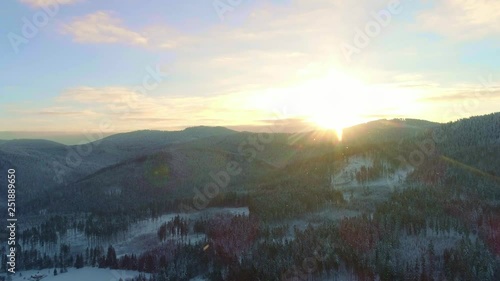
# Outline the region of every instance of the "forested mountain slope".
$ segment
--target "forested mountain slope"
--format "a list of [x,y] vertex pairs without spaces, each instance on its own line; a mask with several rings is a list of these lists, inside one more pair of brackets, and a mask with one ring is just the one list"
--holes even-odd
[[[19,188],[18,193],[21,206],[32,200],[37,199],[40,194],[49,194],[53,188],[67,186],[104,168],[112,166],[124,161],[164,150],[169,144],[187,142],[201,138],[220,135],[221,136],[229,135],[236,132],[220,127],[194,127],[179,131],[140,131],[115,135],[86,144],[69,146],[46,140],[31,140],[27,139],[4,141],[0,143],[0,167],[7,169],[13,168],[17,170]],[[1,189],[0,194],[5,194],[6,190]],[[1,174],[0,181],[7,175]]]
[[[346,129],[344,139],[339,141],[333,132],[319,130],[299,134],[235,132],[220,128],[196,128],[182,132],[139,131],[103,139],[75,168],[70,181],[50,187],[39,188],[36,197],[22,203],[22,221],[36,222],[29,226],[22,226],[21,240],[26,249],[18,254],[23,269],[46,268],[76,264],[65,243],[72,240],[59,241],[57,237],[72,237],[79,240],[76,254],[79,266],[83,265],[136,270],[155,274],[153,280],[177,280],[181,271],[185,281],[200,276],[208,280],[293,280],[307,277],[312,280],[500,280],[500,228],[500,183],[498,179],[498,113],[440,125],[420,120],[380,120]],[[45,141],[16,141],[0,144],[2,165],[14,165],[20,178],[27,170],[33,173],[28,182],[36,187],[45,180],[36,170],[37,165],[65,158],[69,147]],[[109,243],[134,245],[127,249],[149,249],[117,257]],[[245,215],[228,214],[209,217],[210,209],[245,208]],[[148,228],[128,241],[129,234],[137,230],[137,223]],[[91,245],[86,256],[82,251],[87,241]],[[19,190],[28,186],[20,179]],[[311,262],[311,267],[303,268],[304,262]]]
[[[212,181],[211,173],[224,171],[228,162],[239,163],[242,173],[232,178],[228,191],[240,194],[261,190],[263,186],[272,186],[272,182],[290,182],[292,186],[316,186],[327,189],[332,174],[350,158],[359,155],[370,155],[393,167],[386,171],[394,171],[394,166],[403,160],[416,169],[410,179],[428,183],[449,182],[466,165],[491,175],[498,175],[499,114],[492,114],[440,125],[428,121],[409,119],[379,120],[345,129],[343,141],[339,141],[334,133],[320,130],[297,134],[236,132],[222,127],[197,127],[175,132],[151,131],[139,131],[115,135],[90,143],[86,146],[68,146],[43,140],[17,140],[0,143],[0,165],[18,169],[20,204],[30,204],[25,209],[35,212],[56,201],[65,202],[57,205],[59,210],[88,211],[110,200],[121,206],[114,209],[126,209],[130,206],[146,205],[155,200],[190,200],[196,187],[201,188]],[[418,144],[433,142],[434,149],[431,154]],[[423,155],[422,159],[415,160],[415,151]],[[448,174],[443,173],[448,168]]]
[[495,187],[500,181],[500,114],[496,113],[483,116],[473,117],[444,124],[421,136],[406,143],[414,149],[407,150],[407,158],[413,152],[415,172],[412,176],[412,180],[434,184],[445,184],[463,187],[475,188],[479,186],[486,188],[491,196],[495,194],[500,195],[500,190],[495,191]]

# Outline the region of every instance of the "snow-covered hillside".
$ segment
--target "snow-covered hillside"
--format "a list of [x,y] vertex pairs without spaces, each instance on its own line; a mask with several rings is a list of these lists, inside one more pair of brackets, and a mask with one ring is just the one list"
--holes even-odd
[[[108,239],[95,240],[87,238],[85,234],[73,228],[69,229],[67,233],[59,237],[58,243],[54,244],[45,244],[44,246],[37,244],[33,247],[51,255],[56,254],[62,244],[70,245],[73,254],[79,254],[84,253],[87,248],[99,246],[106,247],[109,245],[114,245],[118,256],[129,254],[140,254],[162,244],[158,239],[157,232],[162,224],[171,220],[177,216],[187,220],[194,220],[202,218],[208,218],[216,216],[217,214],[248,215],[250,210],[246,207],[240,208],[208,208],[202,211],[190,213],[175,213],[167,214],[155,219],[145,219],[130,225],[128,231],[119,234],[112,238]],[[188,236],[184,243],[194,243],[205,238],[204,235],[193,235]]]
[[342,169],[331,176],[331,185],[339,189],[357,187],[361,185],[366,186],[387,186],[391,188],[396,185],[400,185],[405,181],[407,177],[414,169],[410,166],[406,167],[400,167],[391,172],[386,171],[389,165],[383,162],[382,164],[384,168],[382,174],[379,178],[371,180],[362,184],[356,180],[356,173],[362,169],[362,167],[371,168],[374,166],[374,161],[371,157],[363,156],[353,156],[348,159],[346,164]]
[[76,269],[72,268],[68,269],[68,272],[59,274],[54,277],[53,270],[31,271],[18,272],[13,277],[12,281],[23,281],[30,280],[30,275],[47,275],[47,277],[43,278],[42,281],[119,281],[120,279],[127,280],[127,278],[133,278],[139,275],[139,272],[133,271],[113,270],[107,269],[91,268],[87,267],[87,268]]

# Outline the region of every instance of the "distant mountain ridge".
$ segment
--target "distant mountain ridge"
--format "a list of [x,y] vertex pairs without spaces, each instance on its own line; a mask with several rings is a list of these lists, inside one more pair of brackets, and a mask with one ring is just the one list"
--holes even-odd
[[[244,173],[239,177],[234,178],[232,184],[244,185],[249,182],[258,183],[278,169],[284,169],[289,165],[300,167],[315,161],[326,161],[321,157],[330,151],[331,147],[339,144],[362,153],[364,148],[394,150],[393,157],[402,151],[396,151],[399,142],[403,139],[413,142],[438,134],[446,134],[447,139],[438,145],[439,151],[450,157],[487,171],[494,169],[499,157],[497,149],[500,138],[500,112],[444,124],[414,119],[377,120],[345,129],[342,142],[337,141],[334,133],[321,130],[298,134],[274,133],[268,135],[272,142],[262,143],[263,134],[235,131],[222,127],[210,127],[202,126],[189,128],[179,131],[166,131],[144,130],[112,135],[83,146],[66,145],[44,140],[22,140],[0,141],[0,168],[5,169],[14,168],[18,170],[20,190],[20,204],[30,204],[32,212],[44,206],[37,206],[33,202],[48,200],[47,194],[67,203],[71,202],[82,211],[89,202],[107,204],[100,199],[116,196],[129,196],[124,206],[136,204],[133,199],[146,200],[147,196],[157,197],[158,185],[175,198],[181,195],[188,198],[192,189],[211,180],[208,174],[224,170],[228,162],[235,161],[242,165]],[[167,179],[156,179],[149,172],[155,169]],[[57,182],[56,171],[63,172],[64,182]],[[5,172],[0,178],[5,181]],[[254,161],[247,161],[250,155]],[[78,193],[78,197],[68,200]]]
[[[4,131],[0,131],[0,144],[7,141],[18,140],[36,140],[38,139],[51,141],[70,146],[78,144],[82,142],[88,142],[93,140],[89,140],[85,134],[81,133],[48,132],[24,132]],[[197,126],[191,127],[181,130],[172,130],[168,131],[162,130],[140,130],[135,132],[147,132],[145,131],[154,132],[184,132],[184,133],[192,131],[201,135],[202,133],[209,134],[211,130],[213,134],[217,130],[223,131],[224,130],[230,130],[224,127]],[[125,135],[133,132],[123,132],[117,133],[101,132],[99,133],[100,139],[118,135]]]

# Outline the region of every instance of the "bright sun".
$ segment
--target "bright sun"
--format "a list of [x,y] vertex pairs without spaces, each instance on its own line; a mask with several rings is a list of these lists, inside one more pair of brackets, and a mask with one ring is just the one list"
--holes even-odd
[[[249,95],[247,104],[251,110],[259,109],[263,112],[272,112],[273,118],[293,122],[300,120],[293,129],[299,129],[310,130],[310,124],[335,132],[340,141],[345,135],[343,130],[348,127],[389,116],[405,116],[419,114],[422,110],[422,106],[419,101],[427,92],[412,88],[401,87],[397,84],[383,83],[365,83],[337,68],[332,68],[323,75],[317,75],[318,71],[312,67],[312,71],[304,71],[306,76],[301,72],[286,86],[275,88],[271,88]],[[308,124],[304,127],[303,120]]]
[[363,97],[366,93],[366,87],[360,82],[355,80],[348,76],[336,71],[332,70],[325,76],[308,82],[302,87],[309,93],[301,99],[301,106],[308,120],[325,129],[334,130],[340,141],[342,138],[344,128],[366,121],[361,117],[362,111]]
[[339,140],[343,138],[343,129],[347,127],[377,119],[389,115],[395,116],[418,112],[417,100],[421,94],[410,89],[402,89],[395,86],[380,84],[366,84],[348,75],[344,72],[332,69],[323,75],[294,82],[285,87],[268,89],[253,96],[249,103],[252,108],[266,109],[274,113],[278,112],[275,116],[280,119],[298,119],[307,121],[319,127],[336,132]]

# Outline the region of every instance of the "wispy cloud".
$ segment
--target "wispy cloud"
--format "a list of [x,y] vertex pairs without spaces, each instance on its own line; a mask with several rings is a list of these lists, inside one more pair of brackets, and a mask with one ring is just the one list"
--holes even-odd
[[[293,8],[266,3],[260,4],[250,13],[246,22],[239,25],[216,24],[205,29],[202,34],[194,31],[183,32],[177,28],[165,25],[157,25],[140,28],[125,28],[123,22],[116,15],[109,12],[101,11],[76,19],[62,28],[63,32],[72,35],[75,42],[86,43],[112,43],[133,44],[159,52],[168,51],[175,53],[177,59],[169,66],[176,77],[180,77],[183,83],[170,83],[168,89],[182,95],[196,95],[202,93],[207,96],[239,93],[252,90],[280,87],[296,79],[301,80],[327,71],[337,62],[345,60],[339,47],[344,39],[352,36],[357,22],[365,22],[365,9],[344,3],[333,6],[331,2],[294,0]],[[343,13],[350,13],[352,17],[344,18]],[[185,83],[185,81],[195,81],[198,83]]]
[[318,128],[317,126],[309,121],[302,119],[297,118],[283,119],[279,119],[279,115],[275,118],[277,119],[263,120],[255,124],[242,125],[234,126],[229,126],[229,128],[235,130],[240,131],[263,132],[269,132],[270,130],[273,132],[303,132],[312,131]]
[[53,116],[57,117],[72,116],[77,116],[81,117],[86,116],[96,115],[96,113],[92,111],[87,110],[85,111],[69,111],[64,108],[47,108],[42,110],[35,113],[35,114],[43,116]]
[[72,4],[83,1],[81,0],[18,0],[22,3],[30,6],[34,8],[43,7],[54,5],[63,5]]
[[500,2],[496,0],[441,0],[436,2],[434,8],[421,12],[417,17],[417,25],[426,30],[437,33],[441,35],[461,40],[468,40],[479,39],[500,34]]
[[220,95],[208,97],[198,96],[184,96],[162,95],[158,96],[146,95],[136,92],[131,88],[115,86],[111,87],[92,87],[84,86],[66,90],[53,100],[54,106],[35,111],[37,115],[65,116],[72,119],[74,123],[83,124],[82,127],[96,127],[102,119],[112,120],[114,126],[120,131],[149,128],[154,129],[168,129],[199,125],[237,125],[243,123],[254,123],[257,118],[269,117],[262,112],[256,111],[246,106],[245,97],[241,95]]
[[[57,123],[60,128],[96,126],[99,118],[110,117],[123,130],[150,128],[176,128],[199,124],[237,126],[242,124],[249,128],[263,124],[274,110],[286,107],[293,113],[283,119],[299,117],[319,109],[329,114],[333,109],[345,115],[357,115],[361,117],[417,115],[422,112],[421,106],[436,103],[444,107],[451,101],[466,99],[474,89],[455,85],[462,78],[472,77],[473,69],[465,67],[457,58],[462,54],[459,47],[462,41],[431,39],[417,35],[415,41],[408,39],[416,29],[408,23],[415,20],[411,5],[404,6],[405,13],[394,15],[393,22],[380,35],[370,39],[373,43],[352,63],[347,62],[340,48],[343,42],[352,42],[358,30],[362,30],[374,19],[372,14],[386,8],[388,1],[292,0],[277,5],[263,0],[247,6],[241,6],[245,18],[236,22],[209,22],[197,30],[183,22],[182,14],[167,24],[156,12],[145,14],[152,20],[138,24],[122,16],[131,14],[101,10],[73,18],[61,17],[65,24],[58,25],[60,31],[77,43],[92,44],[115,44],[104,49],[104,53],[119,50],[124,44],[137,47],[131,60],[138,61],[143,47],[148,56],[168,57],[170,79],[146,95],[137,92],[122,81],[117,84],[107,84],[100,76],[98,80],[93,75],[104,73],[107,69],[97,69],[86,76],[88,85],[110,85],[101,87],[71,85],[50,103],[33,107],[25,116],[37,116],[36,125]],[[490,0],[438,0],[417,13],[416,23],[421,29],[459,40],[472,40],[500,34],[500,3]],[[73,0],[18,0],[31,6],[53,3],[67,4],[78,2]],[[345,74],[331,79],[326,76],[333,70]],[[488,101],[498,94],[489,93],[483,96]],[[112,61],[103,56],[103,65],[112,65]],[[343,77],[353,78],[360,83],[353,84]],[[122,74],[119,69],[113,75],[118,76]],[[337,101],[331,105],[325,101]],[[118,10],[125,11],[125,5]]]
[[138,98],[138,94],[130,89],[125,87],[106,87],[98,88],[82,86],[83,87],[78,87],[69,89],[62,93],[57,99],[62,102],[67,101],[72,101],[80,103],[102,104],[103,103],[119,103],[126,100],[136,101]]
[[491,102],[496,101],[500,99],[500,88],[493,89],[485,89],[475,88],[477,89],[460,90],[456,89],[452,90],[452,93],[442,93],[435,95],[425,97],[419,100],[423,102],[440,103],[454,103],[464,101],[473,100],[477,102]]
[[119,43],[141,45],[146,45],[148,40],[142,35],[129,29],[123,25],[121,20],[110,12],[104,11],[98,11],[88,15],[74,19],[71,23],[64,25],[62,29],[63,33],[70,34],[75,42],[84,43]]

